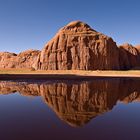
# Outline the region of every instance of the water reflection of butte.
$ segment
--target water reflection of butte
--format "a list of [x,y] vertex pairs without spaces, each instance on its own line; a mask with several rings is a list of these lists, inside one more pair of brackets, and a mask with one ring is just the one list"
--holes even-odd
[[25,96],[42,96],[46,104],[54,110],[59,117],[59,118],[72,126],[81,126],[87,123],[93,118],[108,111],[112,109],[113,107],[117,102],[117,101],[121,101],[127,103],[138,100],[140,100],[140,85],[139,87],[140,81],[138,80],[125,80],[119,79],[121,80],[99,80],[87,82],[80,82],[74,83],[66,82],[58,83],[60,82],[48,83],[40,83],[36,84],[30,83],[6,82],[0,82],[0,93],[2,94],[6,94],[15,92],[19,92],[21,94]]

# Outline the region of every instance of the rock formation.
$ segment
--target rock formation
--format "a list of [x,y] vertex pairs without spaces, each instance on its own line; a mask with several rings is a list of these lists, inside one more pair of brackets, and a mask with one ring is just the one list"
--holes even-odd
[[136,45],[135,47],[140,53],[140,45]]
[[14,53],[4,52],[0,52],[0,68],[14,68],[17,64],[15,60],[16,60],[17,56],[18,55]]
[[18,60],[17,60],[19,63],[18,68],[34,68],[39,54],[40,54],[40,51],[36,50],[29,50],[22,52],[18,54]]
[[1,52],[0,55],[0,68],[25,68],[23,69],[33,68],[35,67],[38,56],[40,52],[41,51],[35,50],[28,50],[23,52],[22,52],[18,54],[6,52]]
[[37,70],[116,70],[137,69],[140,65],[140,47],[134,47],[128,44],[122,45],[119,48],[113,40],[113,39],[103,34],[98,32],[93,29],[87,24],[80,21],[74,21],[65,26],[59,30],[57,34],[46,44],[42,51],[31,50],[23,52],[19,54],[10,53],[6,52],[4,53],[0,53],[0,68],[33,68]]
[[119,47],[119,53],[120,51],[119,55],[120,53],[119,59],[120,57],[120,69],[135,69],[139,67],[140,67],[140,53],[137,48],[132,46],[133,45],[128,44],[124,44],[120,46]]
[[139,80],[135,80],[131,79],[129,80],[120,79],[116,80],[96,80],[92,81],[76,82],[70,82],[72,81],[66,82],[57,82],[59,81],[52,83],[51,81],[46,83],[36,83],[20,82],[16,82],[6,81],[8,82],[1,81],[0,84],[0,94],[5,94],[19,92],[19,94],[26,96],[42,96],[43,99],[48,106],[52,108],[53,111],[57,114],[59,118],[67,123],[72,126],[80,126],[84,125],[90,121],[92,119],[103,113],[107,112],[113,108],[117,103],[117,101],[121,101],[122,102],[127,103],[135,101],[140,101],[140,91]]
[[78,21],[74,22],[72,22],[67,25],[61,29],[59,31],[52,40],[47,43],[42,51],[41,51],[38,69],[49,70],[68,70],[72,69],[81,70],[98,70],[96,69],[105,70],[109,70],[114,69],[118,70],[119,68],[119,61],[118,57],[119,55],[119,51],[116,45],[116,44],[111,38],[104,35],[94,30],[88,25],[82,22]]

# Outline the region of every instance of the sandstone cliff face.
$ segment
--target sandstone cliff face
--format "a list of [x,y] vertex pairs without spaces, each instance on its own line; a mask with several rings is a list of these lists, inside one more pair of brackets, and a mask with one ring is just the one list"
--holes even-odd
[[15,68],[15,67],[17,64],[17,62],[15,61],[17,57],[17,54],[6,52],[0,52],[0,68]]
[[0,68],[26,68],[24,69],[29,68],[34,68],[36,64],[35,62],[37,61],[38,56],[40,52],[41,51],[35,50],[28,50],[23,52],[22,52],[18,54],[11,53],[7,52],[1,52],[0,55]]
[[88,25],[82,22],[78,21],[74,22],[72,22],[67,25],[61,29],[59,31],[52,40],[47,43],[44,48],[41,52],[40,57],[38,60],[38,65],[37,69],[50,70],[68,70],[72,69],[79,70],[98,70],[96,69],[104,70],[119,69],[119,51],[116,45],[116,44],[111,38],[104,35],[94,30]]
[[79,126],[84,125],[89,122],[93,118],[110,110],[117,104],[117,100],[122,102],[127,103],[135,101],[140,101],[140,91],[139,80],[131,80],[133,79],[127,80],[119,79],[117,80],[97,80],[93,81],[77,82],[59,82],[35,83],[18,82],[14,82],[6,81],[8,82],[1,81],[0,84],[0,94],[5,94],[18,92],[22,95],[27,96],[42,96],[43,99],[46,104],[57,114],[59,118],[67,123],[72,126]]
[[140,54],[137,48],[132,46],[133,45],[128,44],[124,44],[124,45],[119,46],[119,51],[120,57],[119,55],[120,61],[120,69],[138,69],[136,68],[140,67]]
[[23,52],[22,51],[19,55],[18,53],[18,60],[17,60],[19,64],[18,68],[35,68],[36,67],[36,63],[38,56],[40,53],[40,51],[36,50],[28,50]]
[[80,21],[74,21],[59,30],[52,40],[49,41],[45,46],[42,51],[30,50],[17,54],[5,52],[6,53],[0,53],[0,68],[23,68],[28,69],[33,68],[37,70],[119,70],[136,69],[140,69],[140,46],[134,47],[129,44],[125,44],[117,47],[115,42],[109,37],[92,29],[89,25]]
[[140,45],[138,45],[134,47],[137,49],[140,53]]

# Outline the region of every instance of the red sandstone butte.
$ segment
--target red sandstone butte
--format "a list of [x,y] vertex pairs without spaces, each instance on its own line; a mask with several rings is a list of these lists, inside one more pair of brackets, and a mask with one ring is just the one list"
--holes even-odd
[[119,64],[119,50],[112,38],[108,37],[105,35],[94,30],[88,25],[85,23],[79,21],[75,21],[70,23],[58,31],[58,32],[54,37],[54,38],[47,43],[44,48],[41,52],[39,60],[37,69],[48,70],[98,70],[96,69],[105,70],[116,70],[120,69]]
[[38,70],[117,70],[140,69],[140,46],[134,47],[129,44],[125,44],[118,47],[117,46],[113,39],[103,34],[98,32],[85,23],[80,21],[74,21],[65,26],[59,30],[56,34],[44,47],[42,51],[34,50],[30,50],[22,52],[18,54],[6,52],[0,52],[0,68],[23,68],[28,69],[32,68]]

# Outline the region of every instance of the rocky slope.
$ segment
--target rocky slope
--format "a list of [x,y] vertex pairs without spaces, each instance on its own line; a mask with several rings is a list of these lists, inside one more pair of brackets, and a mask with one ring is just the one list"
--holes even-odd
[[19,54],[9,53],[8,52],[0,53],[0,68],[33,68],[37,70],[119,70],[136,69],[140,67],[140,47],[133,47],[132,45],[126,44],[122,45],[118,47],[117,46],[113,39],[103,34],[98,32],[93,29],[87,24],[80,21],[74,21],[65,26],[59,30],[57,34],[46,44],[42,51],[32,50],[26,51]]

